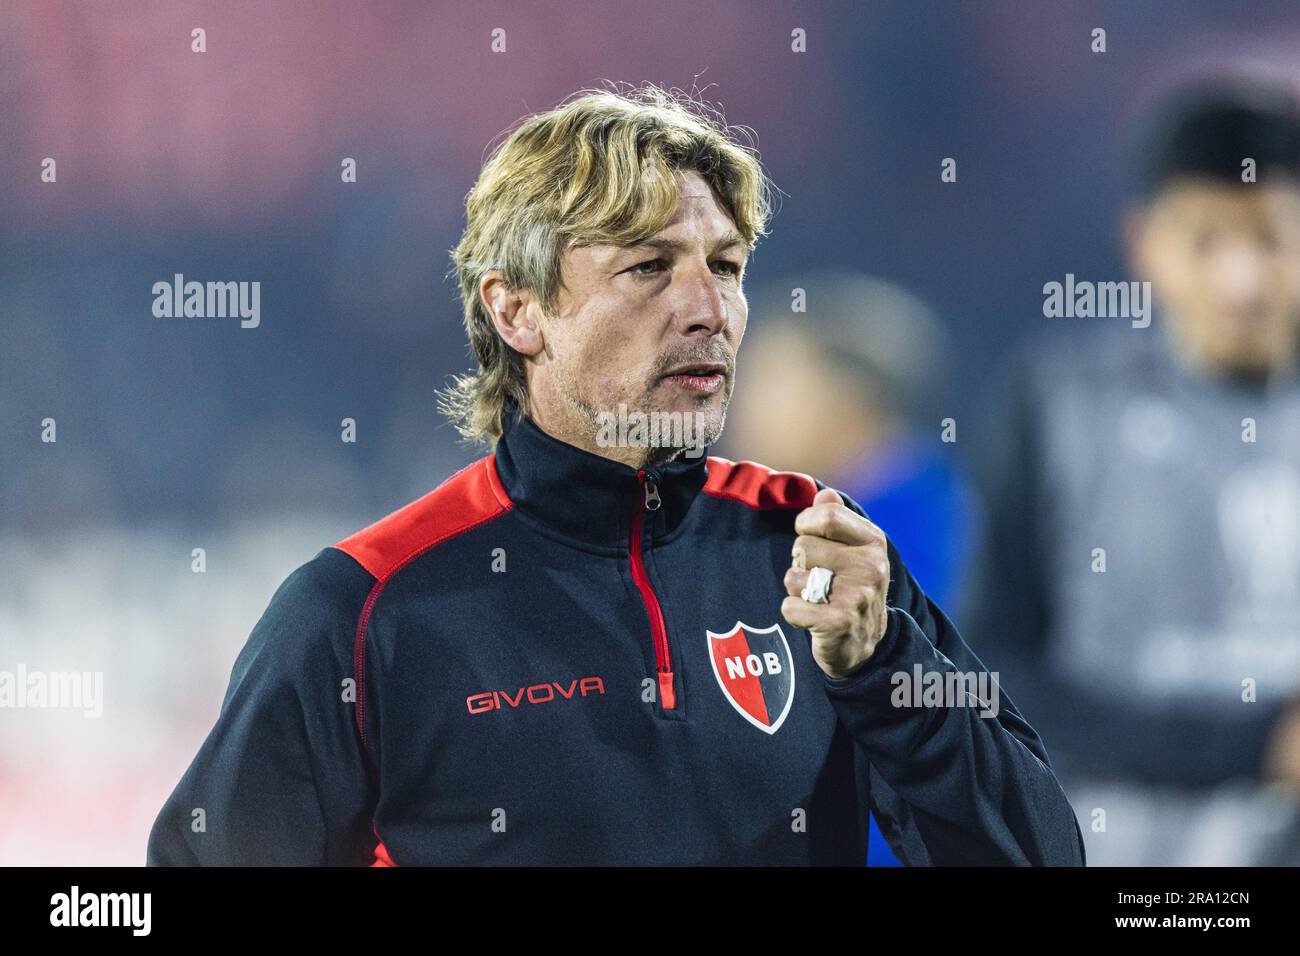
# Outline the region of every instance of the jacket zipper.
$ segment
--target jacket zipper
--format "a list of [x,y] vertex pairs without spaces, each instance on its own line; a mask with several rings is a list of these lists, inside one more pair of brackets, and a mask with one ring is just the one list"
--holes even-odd
[[639,495],[630,537],[629,550],[632,575],[644,601],[650,621],[655,651],[660,702],[665,710],[675,709],[675,697],[671,661],[663,612],[645,569],[642,551],[642,535],[646,513],[658,510],[662,506],[655,477],[642,468],[636,474],[644,493],[644,505]]

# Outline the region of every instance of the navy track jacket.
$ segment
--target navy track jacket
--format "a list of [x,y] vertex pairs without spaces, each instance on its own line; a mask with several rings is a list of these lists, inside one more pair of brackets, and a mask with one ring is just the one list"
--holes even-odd
[[218,720],[152,827],[146,855],[149,865],[708,864],[864,865],[870,809],[896,852],[907,865],[1007,864],[1083,865],[1079,827],[1036,733],[1003,694],[996,719],[975,708],[894,706],[892,675],[902,672],[982,672],[983,666],[942,611],[922,592],[889,542],[888,631],[869,662],[846,679],[831,679],[814,663],[808,632],[788,626],[780,614],[798,514],[824,485],[807,476],[704,455],[639,470],[569,446],[524,419],[511,423],[493,454],[465,468],[428,494],[315,556],[283,581],[238,657]]

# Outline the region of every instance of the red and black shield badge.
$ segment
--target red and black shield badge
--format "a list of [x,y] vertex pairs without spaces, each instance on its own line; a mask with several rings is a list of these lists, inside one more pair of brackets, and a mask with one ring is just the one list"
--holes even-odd
[[724,633],[706,631],[713,670],[725,697],[745,719],[768,734],[774,734],[780,727],[789,712],[793,699],[795,676],[792,655],[786,638],[778,623],[763,629],[756,629],[738,621],[732,629]]

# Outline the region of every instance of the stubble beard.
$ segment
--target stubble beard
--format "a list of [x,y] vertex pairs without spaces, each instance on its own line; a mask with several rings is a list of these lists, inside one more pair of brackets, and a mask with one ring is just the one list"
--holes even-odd
[[[589,401],[568,377],[557,379],[557,393],[569,411],[584,449],[608,458],[611,449],[601,448],[597,440],[606,416],[617,416],[619,403],[626,405],[628,416],[637,411],[647,416],[656,411],[651,398],[656,379],[633,400],[622,396],[609,408],[598,406]],[[718,440],[724,428],[731,393],[728,388],[717,408],[710,407],[698,418],[700,428],[694,428],[699,409],[690,409],[680,412],[683,419],[690,419],[692,440],[688,445],[638,445],[614,449],[615,457],[634,467],[665,464],[692,450],[701,451]]]

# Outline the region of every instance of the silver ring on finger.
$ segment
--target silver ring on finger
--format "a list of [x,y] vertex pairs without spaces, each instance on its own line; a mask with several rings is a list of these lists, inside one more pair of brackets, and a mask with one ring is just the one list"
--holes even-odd
[[829,603],[829,593],[834,572],[821,566],[814,566],[809,570],[807,582],[801,593],[802,599],[813,604],[824,604]]

